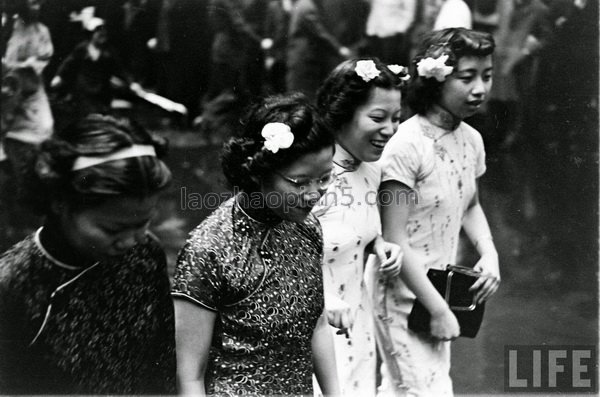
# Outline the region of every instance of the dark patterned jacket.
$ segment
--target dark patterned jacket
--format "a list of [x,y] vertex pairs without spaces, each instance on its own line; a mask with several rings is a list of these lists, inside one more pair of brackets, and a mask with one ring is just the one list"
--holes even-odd
[[138,245],[118,259],[97,263],[84,269],[71,267],[52,258],[39,243],[39,231],[14,246],[0,257],[0,394],[166,394],[175,392],[174,317],[164,254],[156,241],[149,237],[146,243]]

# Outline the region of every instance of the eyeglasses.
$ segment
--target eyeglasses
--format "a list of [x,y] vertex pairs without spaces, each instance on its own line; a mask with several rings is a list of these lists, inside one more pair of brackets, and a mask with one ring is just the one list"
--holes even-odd
[[328,174],[319,178],[312,179],[310,178],[291,178],[280,173],[275,171],[275,173],[294,186],[297,190],[304,191],[309,189],[313,182],[315,182],[320,190],[325,190],[332,184],[335,179],[336,175],[333,169]]

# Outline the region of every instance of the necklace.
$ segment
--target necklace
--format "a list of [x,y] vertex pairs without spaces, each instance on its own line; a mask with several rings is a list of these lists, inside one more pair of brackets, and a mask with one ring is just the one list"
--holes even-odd
[[[433,144],[434,150],[437,156],[444,160],[447,153],[446,148],[439,142],[442,138],[459,130],[460,125],[456,128],[452,130],[445,129],[434,124],[425,116],[419,116],[419,123],[423,132],[424,136],[425,136],[433,140]],[[439,131],[436,130],[441,130],[441,134]]]
[[361,161],[357,159],[349,152],[345,149],[339,144],[336,144],[336,152],[334,156],[333,163],[344,170],[346,172],[351,172],[356,170],[360,166]]

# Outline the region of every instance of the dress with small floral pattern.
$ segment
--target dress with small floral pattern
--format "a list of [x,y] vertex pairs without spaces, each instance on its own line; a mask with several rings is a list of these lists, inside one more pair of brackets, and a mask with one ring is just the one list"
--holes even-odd
[[85,268],[69,266],[51,257],[40,243],[40,229],[0,256],[0,394],[169,394],[175,392],[175,357],[174,316],[164,252],[155,240],[148,235],[147,242],[137,245],[120,257],[100,262]]
[[[486,171],[483,139],[477,130],[462,122],[453,130],[441,128],[422,115],[416,115],[401,124],[385,148],[381,160],[383,181],[397,181],[414,190],[416,202],[409,210],[406,229],[414,260],[421,264],[425,273],[430,269],[445,269],[446,265],[456,263],[458,244],[464,216],[477,191],[477,180]],[[391,385],[400,383],[408,395],[439,396],[453,396],[453,389],[450,374],[450,341],[437,341],[407,329],[408,317],[414,304],[415,295],[401,278],[384,280],[380,278],[375,299],[376,321],[385,332],[386,338],[377,342],[381,346],[390,346],[393,351],[382,357],[388,368],[382,371],[381,394],[389,393]],[[394,374],[396,365],[400,374]]]
[[336,151],[334,157],[336,180],[312,211],[322,224],[324,239],[324,290],[328,297],[334,296],[346,303],[350,308],[353,321],[352,331],[349,335],[339,334],[336,328],[330,327],[335,348],[337,372],[341,390],[343,396],[370,397],[376,395],[376,349],[372,307],[365,278],[366,246],[373,241],[381,230],[380,218],[376,198],[381,176],[381,171],[377,164],[358,161],[340,145],[336,145]]
[[219,313],[212,344],[206,376],[207,393],[218,395],[263,395],[267,394],[296,395],[312,394],[311,375],[313,371],[311,349],[312,333],[323,310],[322,251],[322,239],[320,225],[312,215],[300,223],[285,221],[265,223],[253,219],[242,210],[234,197],[223,204],[193,231],[179,255],[174,278],[173,296],[191,301],[203,308]]

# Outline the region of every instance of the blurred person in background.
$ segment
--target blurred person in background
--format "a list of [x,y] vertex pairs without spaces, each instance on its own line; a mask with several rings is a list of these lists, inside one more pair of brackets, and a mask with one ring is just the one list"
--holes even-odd
[[499,145],[505,149],[510,149],[518,140],[522,142],[530,137],[531,122],[534,103],[535,83],[540,70],[539,57],[540,52],[548,43],[552,35],[552,28],[548,15],[548,7],[540,0],[510,0],[497,3],[499,18],[497,30],[493,33],[497,46],[494,67],[494,82],[489,103],[489,120],[492,143]]
[[445,0],[419,0],[417,3],[417,7],[415,21],[410,32],[410,45],[409,60],[412,59],[424,36],[432,31],[439,12]]
[[2,93],[0,115],[0,157],[1,177],[0,210],[4,219],[0,228],[4,236],[3,243],[19,238],[18,231],[21,226],[27,234],[40,220],[21,206],[18,197],[22,187],[26,166],[41,143],[52,136],[54,128],[54,119],[44,85],[43,71],[51,59],[54,50],[49,30],[40,20],[40,13],[43,0],[18,0],[14,6],[3,9],[3,17],[2,36],[7,40],[2,59]]
[[271,0],[269,3],[268,13],[266,19],[266,34],[267,40],[272,40],[272,46],[266,50],[265,65],[267,72],[267,77],[266,82],[268,86],[267,91],[273,93],[282,93],[286,91],[285,79],[286,73],[286,54],[290,19],[294,4],[296,0]]
[[539,139],[546,139],[549,146],[567,153],[578,147],[586,152],[597,146],[598,135],[594,129],[598,108],[598,34],[597,30],[598,20],[598,2],[589,0],[552,0],[549,5],[549,12],[553,33],[548,45],[540,49],[540,69],[537,76],[535,108],[532,112],[536,117],[532,124],[537,127],[546,123],[554,126],[560,125],[555,135],[548,137],[548,128],[538,132]]
[[[20,180],[21,170],[35,148],[43,141],[53,134],[54,121],[49,102],[43,83],[42,72],[52,57],[53,47],[49,30],[43,23],[39,22],[39,14],[42,3],[40,0],[20,0],[17,5],[16,12],[11,21],[7,21],[6,28],[12,28],[2,60],[3,66],[3,101],[11,97],[10,102],[14,104],[12,108],[6,102],[10,109],[2,109],[2,133],[0,137],[0,159],[5,155],[11,164],[13,176]],[[9,73],[14,73],[10,79],[5,81],[4,76]]]
[[385,63],[407,65],[409,60],[410,45],[410,30],[413,26],[416,17],[418,4],[418,0],[371,0],[370,5],[370,10],[366,27],[366,34],[368,37],[368,47],[367,52],[369,56],[373,56],[378,58]]
[[133,79],[145,87],[156,89],[157,70],[156,57],[154,51],[156,44],[156,35],[159,13],[162,0],[110,0],[98,5],[98,16],[104,19],[110,46],[114,48],[125,67],[131,74]]
[[267,0],[211,0],[211,21],[213,25],[215,34],[212,45],[211,58],[212,66],[211,81],[207,97],[209,101],[226,92],[231,93],[239,98],[250,98],[262,95],[265,74],[264,69],[264,51],[270,49],[273,45],[273,39],[266,40],[266,18],[269,5]]
[[148,43],[157,58],[158,67],[157,74],[157,90],[159,94],[171,100],[184,105],[188,111],[187,124],[191,124],[194,119],[202,110],[202,97],[206,94],[210,81],[210,51],[213,38],[213,31],[209,13],[210,0],[161,0],[161,5],[158,13],[155,40],[151,39]]
[[60,115],[66,119],[81,117],[91,113],[109,113],[111,109],[111,103],[115,94],[115,86],[129,87],[131,83],[130,78],[117,55],[108,45],[108,37],[104,20],[94,16],[95,11],[93,7],[87,7],[74,18],[79,18],[89,38],[82,42],[74,48],[68,57],[63,61],[51,82],[51,88],[64,95],[67,108]]
[[320,85],[330,71],[343,60],[351,58],[359,52],[364,43],[363,38],[367,13],[367,3],[353,0],[297,0],[292,13],[288,38],[286,87],[288,91],[299,91],[313,99]]

